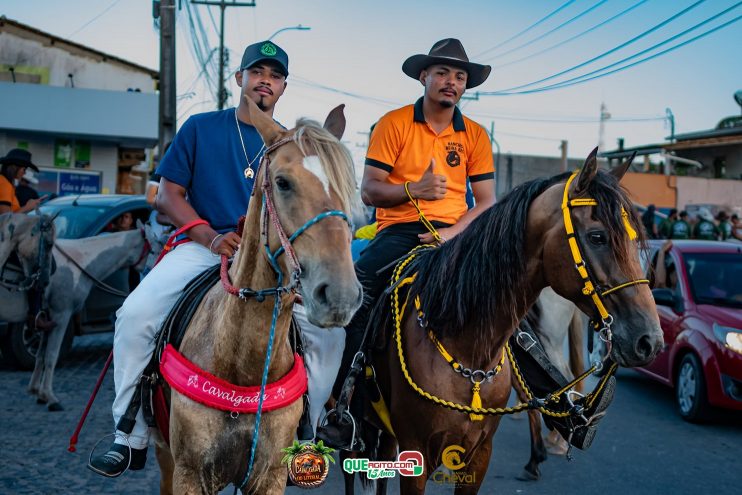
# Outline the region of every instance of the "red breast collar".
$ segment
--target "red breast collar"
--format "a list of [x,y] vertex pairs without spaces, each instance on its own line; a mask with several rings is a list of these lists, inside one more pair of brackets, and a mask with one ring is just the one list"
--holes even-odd
[[[208,407],[226,411],[244,413],[256,413],[260,394],[260,386],[245,387],[234,385],[201,369],[183,356],[169,343],[164,350],[160,364],[160,371],[170,386],[181,394]],[[263,411],[269,411],[286,407],[302,396],[307,389],[307,377],[303,359],[295,352],[293,368],[276,382],[267,384],[263,405]]]

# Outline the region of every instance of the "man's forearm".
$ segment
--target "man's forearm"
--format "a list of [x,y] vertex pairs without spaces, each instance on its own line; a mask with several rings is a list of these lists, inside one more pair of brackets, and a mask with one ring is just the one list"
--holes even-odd
[[371,181],[364,184],[362,190],[362,196],[363,202],[367,205],[382,208],[390,208],[405,203],[409,200],[403,185],[379,181]]
[[[176,194],[172,194],[168,195],[158,194],[156,201],[156,207],[158,211],[167,215],[175,227],[179,228],[193,221],[201,218],[187,201],[183,198]],[[210,247],[211,243],[218,233],[208,225],[198,225],[188,230],[188,236],[194,241],[206,247]]]
[[472,221],[487,209],[492,206],[493,202],[482,202],[484,203],[479,203],[473,208],[467,211],[450,229],[457,235],[463,231]]

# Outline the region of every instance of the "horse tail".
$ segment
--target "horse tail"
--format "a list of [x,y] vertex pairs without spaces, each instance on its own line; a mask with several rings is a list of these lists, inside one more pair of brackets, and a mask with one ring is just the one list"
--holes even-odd
[[[569,365],[573,376],[576,377],[583,373],[584,361],[583,323],[582,314],[576,307],[569,325],[568,337],[569,345]],[[582,392],[584,388],[584,384],[581,380],[575,387],[578,392]]]

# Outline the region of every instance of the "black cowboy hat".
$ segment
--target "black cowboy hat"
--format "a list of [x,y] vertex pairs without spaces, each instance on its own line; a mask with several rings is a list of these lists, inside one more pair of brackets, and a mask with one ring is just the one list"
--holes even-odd
[[462,68],[466,70],[468,74],[466,89],[470,89],[480,85],[487,79],[491,71],[491,66],[470,62],[462,44],[458,39],[448,38],[436,42],[431,49],[428,55],[417,54],[410,57],[402,64],[402,69],[405,74],[414,79],[419,79],[421,71],[434,64],[444,64]]
[[6,164],[19,166],[33,169],[36,172],[40,172],[37,166],[31,162],[31,153],[26,150],[16,148],[10,150],[4,157],[0,157],[0,164]]

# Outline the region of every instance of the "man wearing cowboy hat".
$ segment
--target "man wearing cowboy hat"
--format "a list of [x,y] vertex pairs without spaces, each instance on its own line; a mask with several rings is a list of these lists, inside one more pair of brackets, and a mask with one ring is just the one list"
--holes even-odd
[[[425,94],[414,104],[389,112],[380,119],[371,133],[362,186],[362,198],[367,205],[375,206],[379,233],[362,253],[356,264],[356,274],[364,288],[365,302],[346,328],[346,342],[341,366],[332,394],[338,399],[355,355],[361,347],[364,332],[371,310],[390,279],[395,262],[420,243],[436,242],[432,231],[425,227],[413,202],[417,203],[425,218],[436,228],[441,244],[459,234],[480,214],[495,203],[494,165],[489,136],[480,125],[462,115],[457,105],[465,90],[482,85],[490,73],[491,67],[470,62],[460,40],[444,39],[434,44],[428,55],[413,55],[402,64],[403,73],[423,84]],[[582,449],[589,448],[595,433],[597,423],[612,400],[615,381],[613,376],[590,407],[579,406],[588,423],[573,428],[572,418],[547,420],[547,425],[558,430],[573,445]],[[360,442],[351,445],[354,427],[352,423],[336,415],[328,417],[327,424],[318,428],[316,438],[333,447],[358,451]],[[524,359],[520,367],[537,381],[530,386],[539,397],[544,397],[567,383],[563,376],[554,378],[537,359]],[[467,180],[471,185],[476,204],[472,209],[466,209]],[[362,418],[363,400],[356,399],[351,410],[354,417]],[[356,439],[360,436],[357,429],[361,423],[356,421]]]
[[[466,90],[481,85],[490,74],[491,67],[470,62],[460,41],[456,39],[446,39],[436,42],[427,55],[420,54],[409,57],[402,65],[402,71],[424,87],[424,95],[415,103],[390,112],[383,116],[374,127],[371,134],[362,183],[362,198],[365,204],[377,207],[378,234],[356,261],[356,273],[364,288],[365,302],[346,328],[346,343],[341,366],[333,392],[338,397],[354,356],[360,347],[365,327],[371,310],[390,279],[394,262],[419,244],[435,242],[433,235],[421,222],[413,201],[417,203],[425,216],[438,231],[442,243],[449,240],[465,229],[470,222],[495,202],[494,166],[489,137],[480,125],[462,115],[457,104]],[[332,423],[317,429],[317,438],[339,448],[354,448],[342,427]],[[473,209],[467,209],[466,194],[468,181],[471,185],[476,204]],[[363,401],[355,400],[354,409],[361,406]]]
[[16,186],[29,168],[38,173],[39,170],[37,166],[31,162],[31,153],[22,149],[17,148],[11,150],[4,156],[0,158],[0,214],[9,212],[24,213],[31,211],[37,207],[45,198],[40,198],[30,199],[23,205],[20,204],[16,195]]

